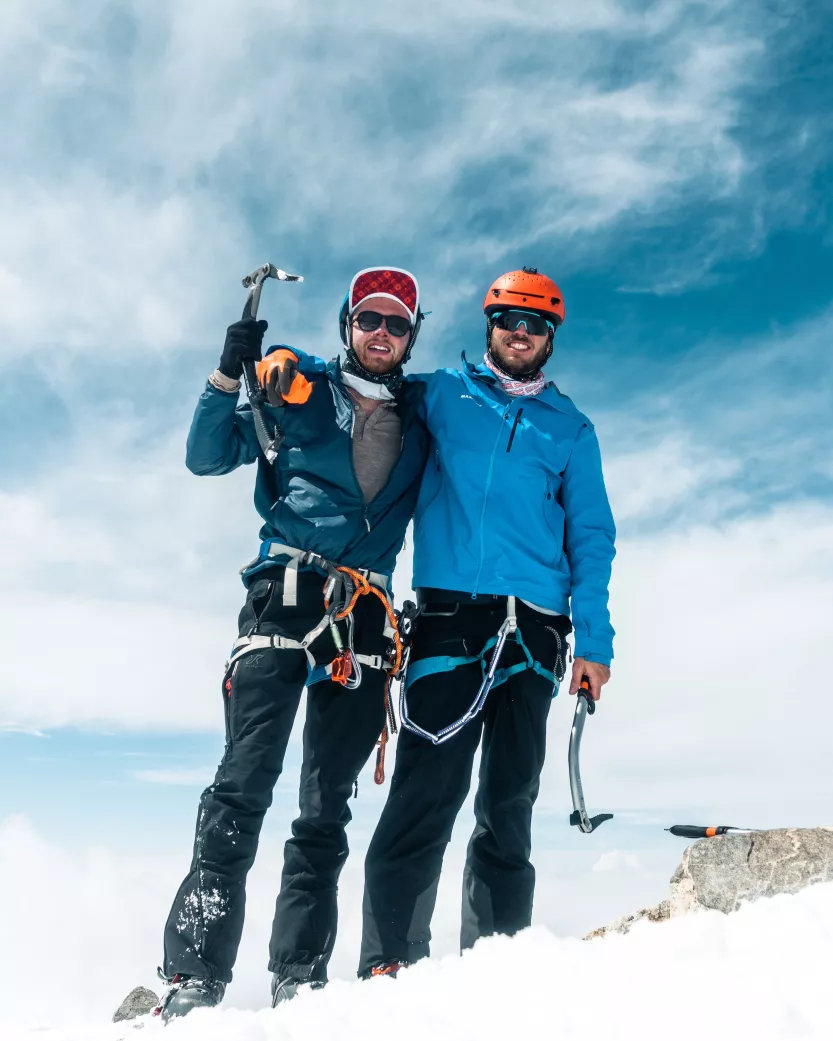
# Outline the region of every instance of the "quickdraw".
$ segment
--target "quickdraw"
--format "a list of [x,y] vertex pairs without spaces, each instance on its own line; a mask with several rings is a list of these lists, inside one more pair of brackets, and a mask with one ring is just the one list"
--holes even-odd
[[[349,578],[353,584],[352,594],[343,610],[336,610],[332,615],[331,628],[335,631],[335,624],[350,617],[360,597],[369,594],[375,595],[383,605],[386,613],[393,642],[393,659],[385,665],[386,673],[384,695],[386,721],[377,744],[377,756],[373,779],[378,786],[385,782],[385,754],[390,735],[398,732],[390,694],[391,679],[399,676],[404,660],[404,648],[398,620],[387,596],[374,586],[359,572],[350,568],[336,565],[335,570]],[[352,675],[352,661],[355,657],[352,649],[346,650],[342,649],[341,654],[332,662],[331,675],[333,681],[349,685]],[[324,608],[329,612],[332,592],[331,578],[325,586]],[[359,668],[359,677],[354,685],[359,686],[361,673]]]

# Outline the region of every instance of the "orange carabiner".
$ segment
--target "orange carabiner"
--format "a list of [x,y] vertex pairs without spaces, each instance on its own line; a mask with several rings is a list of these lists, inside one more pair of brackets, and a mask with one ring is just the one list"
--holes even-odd
[[349,651],[345,650],[332,661],[332,681],[346,686],[352,677],[353,671],[353,663],[352,656]]

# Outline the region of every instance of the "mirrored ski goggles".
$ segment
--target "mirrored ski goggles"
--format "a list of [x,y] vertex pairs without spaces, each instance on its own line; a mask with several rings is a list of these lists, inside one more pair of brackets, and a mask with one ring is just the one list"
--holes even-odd
[[408,335],[412,329],[411,323],[407,318],[397,315],[384,315],[371,310],[365,310],[354,316],[353,320],[360,330],[367,332],[376,331],[384,324],[388,332],[395,337],[402,337]]
[[547,335],[549,331],[555,332],[555,325],[541,315],[526,311],[514,309],[495,313],[492,317],[493,322],[496,327],[507,331],[517,331],[520,326],[524,326],[528,335],[541,336]]

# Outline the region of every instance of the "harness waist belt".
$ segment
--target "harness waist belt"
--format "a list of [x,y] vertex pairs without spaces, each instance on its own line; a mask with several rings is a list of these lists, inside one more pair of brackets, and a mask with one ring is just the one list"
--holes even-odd
[[[268,543],[268,547],[265,556],[272,559],[284,557],[293,562],[296,571],[299,565],[319,566],[326,571],[326,565],[340,566],[338,561],[330,561],[314,551],[307,551],[272,540]],[[390,576],[384,573],[380,573],[364,568],[356,567],[352,569],[365,577],[369,583],[383,591],[387,591],[390,581]]]
[[487,605],[500,607],[507,604],[507,595],[478,593],[474,595],[462,591],[442,589],[427,587],[418,587],[415,591],[418,605],[422,606],[427,603],[434,604],[470,604]]
[[[508,604],[508,596],[503,594],[491,594],[479,593],[473,595],[462,591],[441,589],[429,587],[419,587],[415,590],[418,604],[421,608],[427,607],[432,609],[424,612],[428,615],[456,614],[459,607],[465,605],[503,607]],[[520,598],[520,603],[540,614],[554,618],[568,619],[568,616]],[[451,610],[445,611],[446,606]]]

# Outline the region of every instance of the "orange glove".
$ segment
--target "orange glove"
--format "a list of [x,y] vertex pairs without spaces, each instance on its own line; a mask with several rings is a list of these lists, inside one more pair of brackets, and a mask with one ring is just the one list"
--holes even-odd
[[272,352],[257,364],[257,376],[259,384],[266,393],[269,404],[280,408],[287,403],[304,404],[309,398],[314,385],[298,371],[298,357],[289,349],[279,349]]

